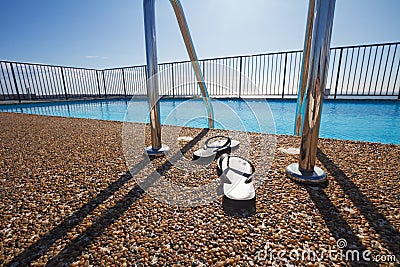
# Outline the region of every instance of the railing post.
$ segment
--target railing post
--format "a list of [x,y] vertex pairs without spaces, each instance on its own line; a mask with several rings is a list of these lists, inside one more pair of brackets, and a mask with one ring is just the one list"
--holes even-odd
[[94,71],[96,72],[97,84],[99,94],[99,98],[101,98],[101,95],[100,82],[98,74],[98,70]]
[[65,95],[65,99],[68,100],[68,97],[66,87],[64,72],[64,68],[62,67],[60,67],[61,71],[63,86],[64,91]]
[[175,89],[174,74],[174,63],[172,63],[171,66],[171,74],[172,86],[172,90],[173,98],[175,98]]
[[285,80],[286,75],[287,59],[287,53],[285,53],[284,69],[283,78],[283,83],[282,96],[282,100],[284,97],[285,81],[286,79]]
[[[399,85],[398,98],[396,99],[400,100],[400,85]],[[394,86],[393,89],[394,91]],[[397,73],[397,75],[398,75],[398,74]]]
[[[3,88],[3,84],[2,86],[1,78],[0,81],[1,95],[3,97],[0,97],[0,100],[5,100],[5,94]],[[4,80],[5,82],[5,78],[3,73],[2,77]],[[2,64],[1,60],[0,62],[0,65]],[[1,67],[1,71],[2,70],[2,66],[0,66]]]
[[238,96],[240,99],[241,95],[242,81],[242,56],[240,56],[239,67],[239,91]]
[[126,89],[125,79],[124,68],[120,69],[122,70],[123,84],[125,98],[127,98]]
[[105,98],[107,98],[106,85],[104,71],[103,69],[102,71],[103,85]]
[[336,79],[335,90],[334,95],[334,99],[336,99],[337,95],[337,91],[339,79],[341,64],[342,58],[343,48],[341,48],[340,51],[338,65],[337,75]]
[[19,92],[17,83],[15,74],[14,70],[13,65],[14,64],[10,63],[12,73],[14,84],[18,98],[19,103],[21,103],[21,98]]
[[202,71],[204,82],[204,84],[206,80],[205,77],[205,66],[204,62],[206,61],[202,61],[203,65],[202,63]]

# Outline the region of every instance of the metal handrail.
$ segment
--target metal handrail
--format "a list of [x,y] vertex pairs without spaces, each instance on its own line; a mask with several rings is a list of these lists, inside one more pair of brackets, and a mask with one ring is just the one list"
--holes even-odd
[[33,66],[40,66],[51,67],[68,68],[72,69],[89,70],[100,70],[98,69],[91,68],[79,67],[68,66],[60,65],[54,65],[38,63],[28,62],[21,62],[5,60],[0,60],[0,62],[4,63],[15,64],[21,64]]
[[145,38],[147,69],[147,90],[150,109],[150,119],[151,141],[151,146],[146,148],[148,154],[156,155],[164,153],[163,146],[161,140],[161,129],[160,116],[159,99],[158,76],[157,51],[156,40],[155,17],[155,0],[143,0],[144,20]]
[[192,40],[187,22],[184,14],[182,6],[179,0],[169,0],[174,10],[180,29],[187,51],[189,55],[192,66],[196,76],[197,81],[201,91],[203,100],[206,107],[208,118],[208,124],[209,128],[214,128],[214,113],[211,102],[204,79],[195,50],[194,45]]
[[[242,55],[238,55],[222,57],[208,58],[198,59],[199,62],[202,62],[212,60],[233,59],[243,57],[253,57],[273,55],[287,54],[294,53],[299,53],[304,51],[302,50],[289,50],[287,51],[283,51],[263,53],[253,54]],[[331,47],[330,50],[335,50],[346,49],[357,48],[372,47],[381,46],[400,45],[400,42],[388,42],[384,43],[379,43],[365,44],[357,45],[343,46]],[[128,66],[109,68],[101,69],[104,70],[113,70],[117,69],[128,68],[145,67],[147,65],[136,65],[132,66]],[[159,67],[161,65],[173,64],[188,63],[191,61],[189,60],[180,60],[182,61],[165,62],[159,63]],[[22,62],[13,62],[16,63],[24,63]]]
[[289,177],[297,181],[312,183],[324,182],[327,176],[321,168],[315,166],[323,99],[329,65],[329,49],[333,24],[333,20],[336,0],[310,0],[309,5],[304,46],[304,53],[301,74],[301,81],[299,86],[296,116],[296,134],[302,134],[298,164],[294,163],[285,168]]

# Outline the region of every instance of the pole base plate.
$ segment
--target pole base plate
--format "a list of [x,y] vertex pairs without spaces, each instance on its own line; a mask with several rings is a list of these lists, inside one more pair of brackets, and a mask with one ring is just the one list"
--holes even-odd
[[166,154],[170,149],[168,146],[164,145],[162,145],[162,147],[158,149],[153,149],[152,145],[146,148],[146,153],[150,156],[162,156]]
[[308,174],[302,173],[299,169],[299,165],[298,163],[294,163],[289,165],[286,169],[286,173],[289,178],[298,182],[310,184],[317,184],[325,182],[327,178],[326,173],[320,168],[316,166],[314,166],[314,170],[312,174]]

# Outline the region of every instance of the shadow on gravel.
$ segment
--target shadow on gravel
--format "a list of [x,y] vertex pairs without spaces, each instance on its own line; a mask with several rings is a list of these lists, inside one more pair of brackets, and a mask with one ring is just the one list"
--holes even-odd
[[[346,175],[342,170],[318,148],[317,157],[327,170],[331,178],[335,179],[346,194],[357,208],[364,216],[375,231],[380,234],[385,243],[385,247],[388,248],[399,260],[400,242],[400,236],[398,231],[376,208],[370,201]],[[319,211],[336,240],[343,238],[347,241],[347,245],[343,250],[343,254],[349,253],[349,259],[353,258],[350,252],[354,250],[358,251],[360,255],[360,261],[347,261],[353,266],[379,266],[375,263],[370,261],[363,261],[361,253],[367,249],[353,231],[339,210],[333,205],[328,196],[322,188],[317,188],[306,185],[306,189]]]
[[[347,241],[348,245],[347,247],[343,248],[344,256],[348,249],[357,250],[361,253],[367,249],[353,231],[345,219],[331,201],[323,189],[316,190],[314,187],[306,187],[306,189],[312,201],[313,201],[325,222],[330,231],[336,240],[343,238]],[[362,261],[361,255],[359,261],[347,261],[353,266],[378,266],[375,264],[370,262]],[[335,257],[340,258],[339,253],[333,254],[331,254]],[[339,252],[339,248],[333,248],[338,252]],[[343,262],[346,262],[345,257],[343,257]]]
[[222,202],[222,207],[226,215],[233,217],[244,218],[250,217],[256,214],[256,197],[250,200],[237,200],[229,199],[228,197],[224,196],[223,195]]
[[[44,255],[51,245],[55,243],[58,239],[63,238],[70,231],[81,223],[87,215],[94,211],[94,210],[133,178],[132,174],[134,175],[145,168],[149,163],[149,159],[145,157],[130,170],[135,170],[134,174],[128,171],[116,181],[111,183],[107,188],[103,190],[94,198],[88,202],[52,230],[43,236],[35,243],[28,247],[5,266],[25,266],[29,265],[35,260]],[[126,211],[145,191],[137,185],[131,189],[127,195],[108,210],[81,234],[70,242],[59,254],[52,258],[47,262],[46,266],[66,266],[74,262],[82,253],[87,248],[91,245],[93,241],[103,233],[107,227],[120,218]],[[181,149],[183,153],[187,151],[197,143],[201,138],[207,134],[208,129],[203,129],[196,137]],[[173,165],[168,161],[156,170],[162,175],[170,169]],[[156,181],[153,179],[147,179],[145,184],[141,184],[145,189]],[[160,177],[156,175],[150,175],[150,177]],[[177,155],[171,156],[176,157]]]
[[[100,192],[96,197],[92,199],[54,228],[43,236],[35,243],[30,246],[18,255],[9,263],[5,266],[25,266],[44,255],[51,245],[68,234],[68,232],[80,224],[88,214],[89,214],[121,188],[121,187],[132,179],[131,173],[127,172],[114,182],[113,182],[105,189]],[[148,160],[142,160],[137,166],[137,168],[142,169],[147,165]]]
[[374,205],[368,198],[346,175],[340,168],[319,149],[318,148],[317,156],[319,160],[325,167],[329,173],[338,183],[344,192],[363,215],[373,229],[378,233],[385,244],[385,246],[399,261],[400,257],[400,234],[397,228],[394,227],[390,222]]

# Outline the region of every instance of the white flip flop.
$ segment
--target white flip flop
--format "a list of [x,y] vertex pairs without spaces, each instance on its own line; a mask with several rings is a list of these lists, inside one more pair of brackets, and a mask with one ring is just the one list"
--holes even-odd
[[[204,147],[194,152],[194,156],[200,158],[209,158],[216,155],[218,153],[228,153],[233,149],[239,146],[240,142],[236,140],[232,140],[232,139],[226,136],[217,135],[219,136],[214,136],[206,140]],[[221,139],[215,141],[211,143],[210,142],[215,139]]]
[[255,171],[254,165],[246,159],[238,156],[231,156],[227,154],[223,154],[217,161],[218,170],[221,174],[220,177],[223,182],[223,189],[224,195],[230,199],[237,200],[250,200],[255,198],[255,189],[253,184],[253,180]]

